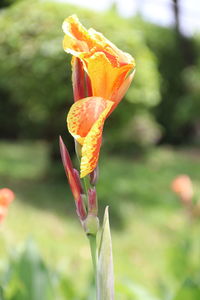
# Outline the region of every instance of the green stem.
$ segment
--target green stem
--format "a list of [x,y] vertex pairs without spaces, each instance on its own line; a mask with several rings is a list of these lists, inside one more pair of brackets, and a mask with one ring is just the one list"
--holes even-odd
[[84,176],[86,177],[83,177],[83,182],[86,195],[88,194],[88,190],[90,187],[89,179],[88,176]]
[[96,236],[91,234],[88,234],[88,236],[90,244],[91,253],[93,265],[93,267],[95,274],[95,278],[96,276],[96,269],[97,265],[96,252]]
[[95,285],[96,287],[97,279],[97,257],[96,253],[97,249],[96,246],[97,248],[96,241],[96,235],[88,234],[88,238],[90,243],[91,255],[92,256],[93,268],[95,281]]

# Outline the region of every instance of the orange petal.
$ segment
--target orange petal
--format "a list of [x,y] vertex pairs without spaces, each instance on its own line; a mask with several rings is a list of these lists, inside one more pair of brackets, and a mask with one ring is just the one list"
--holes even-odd
[[74,55],[76,55],[76,52],[87,52],[94,44],[94,43],[87,30],[82,25],[79,21],[76,15],[73,15],[64,20],[63,25],[62,27],[65,34],[65,36],[63,42],[63,47],[65,51]]
[[[93,29],[86,30],[82,25],[74,14],[66,19],[63,24],[63,29],[65,33],[63,44],[64,50],[69,53],[70,53],[81,60],[84,70],[88,74],[91,84],[93,96],[101,97],[116,102],[115,108],[119,101],[121,95],[120,88],[129,72],[135,68],[135,62],[132,56],[124,52],[119,49],[102,35],[101,33],[97,32]],[[120,95],[116,95],[119,90]],[[89,90],[88,97],[91,93]]]
[[102,134],[104,123],[110,110],[111,110],[113,103],[114,102],[104,100],[106,103],[106,107],[92,127],[91,129],[85,138],[84,141],[82,149],[82,155],[80,169],[80,178],[84,177],[90,173],[96,168],[98,161],[101,144],[102,138]]
[[[106,99],[111,99],[111,97],[115,90],[118,90],[119,88],[123,82],[128,72],[132,69],[133,69],[133,65],[131,64],[126,65],[119,67],[113,67],[112,63],[109,60],[103,52],[98,52],[93,55],[89,57],[84,59],[87,64],[87,71],[90,78],[93,92],[94,97],[95,96],[100,96]],[[116,99],[112,99],[113,102]]]
[[111,98],[112,101],[115,102],[115,103],[112,108],[110,112],[109,111],[109,116],[122,99],[126,93],[128,89],[129,88],[135,74],[135,69],[124,81],[119,88],[120,89],[116,89],[112,95]]
[[62,27],[65,35],[63,42],[63,47],[66,52],[81,58],[81,52],[88,57],[95,53],[100,52],[104,53],[108,59],[113,65],[114,67],[118,67],[129,64],[136,66],[133,57],[129,54],[124,52],[119,49],[112,43],[107,39],[100,33],[91,28],[88,30],[80,23],[76,15],[72,15],[65,20]]
[[[92,38],[95,39],[97,44],[102,47],[102,49],[111,55],[117,58],[118,62],[118,66],[120,66],[126,64],[134,64],[135,66],[135,62],[132,56],[129,54],[122,51],[114,45],[114,44],[104,37],[104,35],[99,32],[98,32],[92,28],[91,27],[88,31]],[[108,55],[107,57],[109,58]]]
[[88,97],[78,101],[73,104],[68,114],[67,119],[68,129],[69,131],[75,139],[76,140],[82,145],[83,145],[84,141],[85,138],[91,129],[94,124],[99,118],[102,112],[106,109],[108,105],[108,101],[100,97]]

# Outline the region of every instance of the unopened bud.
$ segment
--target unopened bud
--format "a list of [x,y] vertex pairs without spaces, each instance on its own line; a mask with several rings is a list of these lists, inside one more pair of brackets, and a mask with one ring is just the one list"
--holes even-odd
[[84,202],[84,196],[86,195],[80,195],[79,201],[76,202],[76,211],[78,216],[81,221],[84,221],[85,220],[87,215]]
[[61,137],[60,137],[59,143],[60,141],[60,150],[63,164],[66,174],[68,178],[69,184],[75,201],[77,212],[78,215],[82,222],[86,217],[86,211],[83,197],[82,192],[83,194],[82,187],[80,180],[79,174],[77,170],[73,168],[73,166],[67,149]]
[[90,173],[90,184],[94,186],[95,186],[98,180],[99,173],[99,169],[98,166]]
[[84,220],[83,225],[85,231],[87,235],[96,235],[99,229],[99,221],[98,217],[97,217],[93,215],[88,214],[87,218]]
[[94,188],[90,188],[88,191],[88,213],[92,215],[97,216],[98,212],[98,207],[97,196],[96,189]]
[[73,169],[76,181],[76,182],[80,189],[80,193],[83,194],[83,189],[82,184],[80,178],[80,176],[78,170],[74,168],[75,169]]

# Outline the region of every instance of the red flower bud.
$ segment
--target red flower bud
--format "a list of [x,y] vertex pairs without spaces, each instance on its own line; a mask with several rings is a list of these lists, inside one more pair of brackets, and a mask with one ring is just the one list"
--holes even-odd
[[98,165],[90,174],[90,184],[94,186],[96,185],[98,178],[99,174],[99,170]]
[[74,197],[77,210],[77,213],[81,220],[84,220],[86,217],[86,212],[84,203],[83,198],[82,192],[82,188],[79,175],[77,170],[74,169],[72,163],[67,149],[61,137],[59,138],[60,148],[60,149],[62,160],[66,175],[67,175],[69,184],[73,195]]
[[97,216],[98,212],[97,196],[96,189],[94,188],[90,188],[88,191],[88,215],[93,215]]
[[81,194],[83,194],[84,193],[80,178],[78,170],[74,168],[75,169],[73,169],[76,181],[77,185],[78,186],[79,186]]

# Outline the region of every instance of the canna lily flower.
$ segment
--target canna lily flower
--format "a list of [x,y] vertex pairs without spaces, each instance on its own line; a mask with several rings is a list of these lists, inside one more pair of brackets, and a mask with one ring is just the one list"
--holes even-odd
[[13,201],[15,196],[13,192],[10,189],[6,188],[2,188],[4,189],[0,189],[0,221],[1,223],[7,214],[8,207],[12,201]]
[[81,169],[80,177],[83,177],[92,172],[97,166],[102,137],[103,126],[105,121],[122,99],[130,85],[134,75],[135,67],[135,62],[131,55],[123,52],[108,40],[100,33],[92,29],[86,30],[74,14],[65,20],[63,24],[63,30],[65,34],[63,42],[63,47],[66,52],[72,54],[72,76],[74,96],[75,103],[72,105],[67,118],[67,122],[69,131],[75,139],[82,147],[80,171]]
[[193,201],[192,200],[194,194],[193,189],[193,185],[191,180],[189,176],[184,174],[185,175],[180,175],[173,180],[171,187],[174,193],[175,193],[179,196],[181,201],[185,204],[189,204]]

